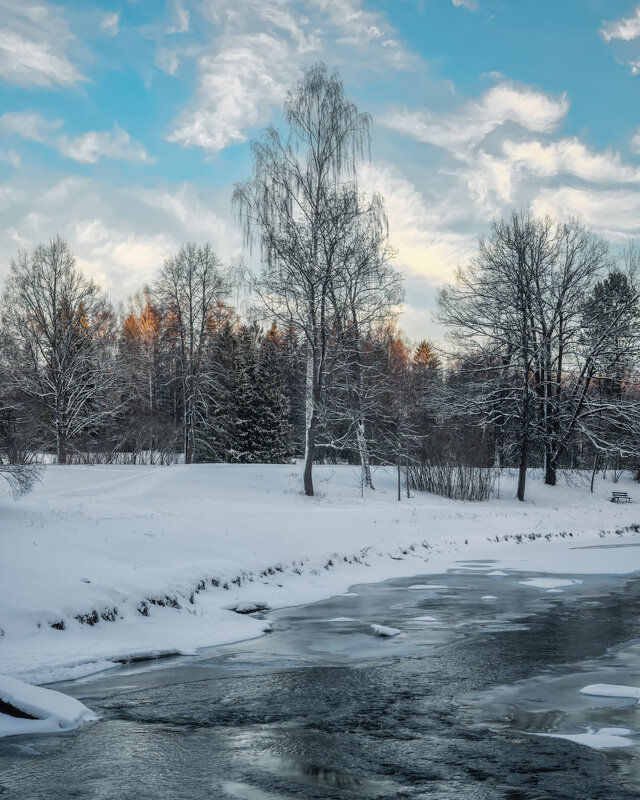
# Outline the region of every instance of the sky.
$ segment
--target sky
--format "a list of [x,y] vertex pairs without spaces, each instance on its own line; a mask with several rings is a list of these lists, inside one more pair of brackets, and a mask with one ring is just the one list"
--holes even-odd
[[475,253],[479,237],[488,233],[492,220],[524,207],[560,218],[575,216],[618,248],[640,234],[640,6],[623,0],[197,0],[144,0],[50,3],[45,0],[0,0],[0,278],[16,255],[59,233],[68,240],[81,268],[119,302],[139,290],[184,241],[210,242],[227,264],[244,255],[242,240],[229,203],[234,182],[247,179],[251,169],[250,141],[269,123],[281,128],[281,99],[306,68],[319,60],[341,71],[347,95],[374,120],[371,160],[359,166],[361,188],[384,195],[396,265],[405,275],[406,304],[400,323],[413,340],[440,335],[432,317],[437,290]]

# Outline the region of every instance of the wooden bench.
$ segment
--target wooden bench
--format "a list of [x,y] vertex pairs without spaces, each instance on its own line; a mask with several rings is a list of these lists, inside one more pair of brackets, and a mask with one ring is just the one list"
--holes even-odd
[[619,492],[613,491],[612,493],[611,502],[615,502],[618,503],[622,501],[625,502],[631,502],[631,499],[627,492]]

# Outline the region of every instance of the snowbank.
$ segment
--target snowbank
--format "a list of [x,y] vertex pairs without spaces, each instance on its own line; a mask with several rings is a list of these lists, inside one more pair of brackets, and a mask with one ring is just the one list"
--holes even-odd
[[[318,467],[315,472],[317,498],[305,498],[300,491],[300,468],[292,466],[234,465],[168,466],[50,466],[32,494],[16,502],[0,487],[0,637],[0,663],[4,673],[38,683],[76,677],[108,667],[116,660],[179,652],[188,654],[197,648],[261,635],[266,623],[242,613],[253,606],[280,607],[308,602],[345,591],[350,585],[400,576],[436,575],[463,561],[476,570],[479,564],[498,575],[507,568],[553,574],[557,584],[567,575],[607,572],[628,573],[638,562],[625,547],[593,549],[593,545],[640,543],[640,536],[628,527],[640,522],[640,485],[621,481],[615,488],[628,490],[635,502],[620,505],[607,502],[614,485],[599,478],[594,496],[579,482],[548,488],[532,476],[526,503],[518,503],[509,479],[503,480],[501,498],[482,503],[466,503],[423,494],[396,502],[394,473],[378,470],[374,476],[375,490],[362,497],[358,469],[349,467]],[[437,585],[416,584],[416,591],[437,592]],[[602,532],[613,532],[613,541]]]
[[79,701],[59,692],[31,685],[4,675],[0,675],[0,737],[22,734],[51,733],[75,729],[84,723],[97,720],[97,716]]

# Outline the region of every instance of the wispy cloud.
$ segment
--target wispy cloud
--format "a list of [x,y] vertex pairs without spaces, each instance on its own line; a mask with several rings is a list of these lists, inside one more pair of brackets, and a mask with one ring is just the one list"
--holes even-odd
[[512,164],[524,167],[532,174],[544,177],[553,177],[563,173],[571,175],[585,181],[597,183],[627,183],[640,182],[640,168],[622,162],[620,154],[612,151],[595,152],[587,147],[583,142],[576,138],[568,138],[546,144],[536,141],[515,143],[507,141],[503,145],[503,151]]
[[35,2],[31,0],[0,0],[0,79],[23,87],[40,87],[71,86],[84,79],[78,67],[72,63],[67,52],[69,46],[74,40],[61,9],[42,0]]
[[21,159],[19,154],[14,150],[10,150],[6,151],[0,151],[0,162],[5,163],[14,168],[18,168],[21,164]]
[[142,144],[132,139],[130,135],[116,124],[113,131],[91,131],[71,139],[65,136],[57,140],[56,145],[62,154],[80,163],[93,164],[103,158],[152,163],[153,161]]
[[119,32],[120,16],[118,12],[107,12],[103,17],[100,26],[101,30],[105,31],[109,36],[115,36]]
[[568,216],[578,215],[588,227],[612,241],[625,244],[631,236],[640,236],[640,192],[624,189],[600,190],[562,186],[555,188],[542,188],[532,203],[533,211],[538,214],[548,214],[562,220]]
[[167,31],[170,34],[175,34],[186,33],[190,28],[190,13],[181,0],[174,0],[172,21]]
[[530,131],[547,133],[553,131],[569,111],[569,103],[565,94],[555,97],[531,88],[520,88],[510,83],[504,83],[490,89],[478,99],[470,100],[454,111],[440,114],[425,110],[398,110],[389,113],[381,119],[382,123],[391,128],[421,141],[445,148],[454,149],[478,143],[506,122],[513,122]]
[[0,130],[20,137],[31,141],[44,142],[50,139],[53,134],[62,126],[62,120],[58,119],[52,120],[46,118],[38,112],[32,111],[24,111],[20,112],[6,112],[0,115]]
[[127,131],[115,124],[113,131],[90,131],[77,137],[60,136],[59,132],[63,124],[61,119],[50,120],[37,112],[6,112],[0,116],[0,132],[44,144],[79,163],[94,164],[102,158],[116,159],[149,163],[154,163],[146,149],[141,143],[134,140]]
[[467,8],[469,10],[477,10],[478,6],[477,0],[452,0],[454,6]]
[[616,38],[625,41],[630,41],[640,37],[640,5],[635,8],[634,12],[630,17],[624,18],[624,17],[614,21],[604,21],[603,26],[600,32],[605,41],[609,42]]

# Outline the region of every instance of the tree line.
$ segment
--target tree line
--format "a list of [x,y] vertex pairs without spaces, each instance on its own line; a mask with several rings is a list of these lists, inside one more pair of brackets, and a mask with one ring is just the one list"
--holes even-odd
[[179,457],[186,462],[285,463],[296,457],[303,461],[303,491],[312,496],[314,463],[359,463],[363,488],[374,488],[373,465],[393,464],[398,472],[398,497],[414,488],[480,500],[492,493],[494,471],[507,466],[519,470],[518,497],[524,499],[527,467],[542,466],[546,483],[555,485],[558,468],[619,469],[636,465],[640,431],[640,397],[637,384],[638,328],[638,252],[631,246],[620,258],[576,220],[565,222],[535,218],[528,209],[495,222],[474,256],[439,293],[437,319],[448,329],[448,344],[438,350],[426,340],[411,346],[396,324],[403,297],[401,277],[394,267],[382,197],[364,195],[357,183],[357,167],[370,150],[371,119],[346,98],[340,76],[320,64],[308,69],[284,100],[285,133],[269,128],[252,144],[253,168],[248,180],[235,186],[233,204],[247,244],[260,256],[261,269],[245,278],[255,303],[243,316],[229,303],[235,278],[209,244],[187,243],[161,266],[154,280],[117,312],[99,287],[81,273],[67,243],[59,237],[15,256],[3,289],[0,337],[0,467],[18,490],[27,488],[34,472],[20,467],[47,451],[61,464],[85,461],[166,463]]

